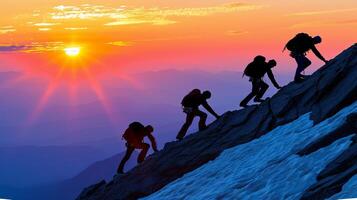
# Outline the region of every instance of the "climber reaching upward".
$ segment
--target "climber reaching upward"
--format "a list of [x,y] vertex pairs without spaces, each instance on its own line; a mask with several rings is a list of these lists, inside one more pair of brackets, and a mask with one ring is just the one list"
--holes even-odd
[[144,137],[148,137],[152,145],[154,151],[157,152],[157,147],[155,139],[151,132],[155,131],[151,125],[144,127],[141,123],[137,122],[132,122],[126,130],[123,135],[123,139],[127,140],[126,141],[126,145],[127,149],[125,155],[121,161],[116,173],[120,174],[124,173],[123,171],[125,163],[128,161],[131,155],[135,149],[141,149],[141,151],[138,157],[137,162],[139,163],[143,162],[150,147],[150,145],[146,143],[143,142]]
[[252,84],[252,90],[250,94],[245,98],[244,98],[240,104],[241,107],[246,107],[249,101],[254,97],[254,102],[263,102],[264,100],[262,98],[265,93],[269,87],[269,85],[263,81],[262,77],[267,73],[269,78],[273,84],[277,89],[281,88],[277,82],[276,82],[275,78],[271,69],[277,65],[275,64],[277,64],[275,60],[270,60],[270,61],[266,63],[266,58],[263,56],[259,55],[254,58],[254,59],[246,68],[244,71],[244,75],[248,76],[251,79],[249,80]]
[[192,123],[194,118],[194,117],[199,116],[200,118],[199,125],[199,129],[200,131],[205,129],[206,128],[206,124],[207,114],[200,110],[199,111],[199,106],[201,105],[209,112],[218,119],[219,115],[215,112],[207,102],[207,101],[211,96],[211,92],[207,91],[202,92],[198,89],[194,89],[188,94],[184,97],[181,103],[183,107],[183,112],[186,113],[186,120],[184,124],[180,130],[176,138],[176,139],[181,140],[183,139],[188,129]]
[[295,82],[300,82],[304,80],[307,76],[301,74],[307,67],[311,65],[311,61],[306,57],[306,53],[310,50],[321,60],[326,63],[328,62],[321,54],[318,50],[315,45],[321,43],[322,40],[320,36],[311,37],[311,36],[306,33],[300,33],[295,36],[295,37],[290,40],[289,40],[284,49],[289,49],[287,50],[291,51],[290,56],[294,58],[297,63],[297,67],[294,79]]

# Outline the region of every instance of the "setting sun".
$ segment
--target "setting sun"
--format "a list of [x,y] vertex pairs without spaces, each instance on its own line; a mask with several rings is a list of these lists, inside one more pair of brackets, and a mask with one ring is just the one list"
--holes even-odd
[[81,48],[80,50],[80,47],[68,47],[70,48],[65,48],[64,50],[66,55],[72,57],[78,56],[80,52]]

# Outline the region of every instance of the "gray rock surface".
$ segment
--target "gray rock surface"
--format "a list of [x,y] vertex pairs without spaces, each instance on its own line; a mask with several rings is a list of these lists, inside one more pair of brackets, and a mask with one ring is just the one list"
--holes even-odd
[[317,140],[303,149],[299,154],[301,155],[305,155],[309,154],[334,142],[343,137],[346,137],[350,135],[356,135],[351,139],[352,143],[348,149],[347,149],[340,155],[334,160],[330,163],[318,174],[317,178],[317,182],[305,191],[301,199],[306,200],[313,199],[320,200],[328,198],[337,193],[341,191],[344,184],[353,176],[357,174],[357,139],[356,141],[357,133],[357,113],[353,113],[348,116],[345,123],[343,124],[335,130],[323,137]]
[[204,131],[193,134],[187,137],[181,142],[172,142],[165,145],[164,149],[159,152],[152,155],[144,162],[127,173],[116,178],[110,182],[85,189],[77,199],[80,200],[104,200],[137,199],[148,195],[158,190],[164,186],[187,173],[216,158],[225,149],[241,144],[246,143],[267,133],[274,128],[278,126],[292,121],[304,114],[311,111],[311,119],[316,123],[320,122],[328,117],[332,116],[342,108],[349,105],[357,99],[357,43],[343,52],[329,63],[320,69],[304,82],[299,84],[291,83],[283,88],[275,95],[270,99],[258,106],[251,106],[243,110],[227,112],[220,119],[213,123]]
[[357,133],[357,113],[352,113],[347,117],[346,122],[336,129],[323,137],[320,138],[316,140],[312,143],[307,145],[307,146],[297,153],[298,155],[302,156],[307,155],[316,151],[331,144],[341,138]]
[[357,143],[354,143],[337,158],[329,164],[326,167],[317,177],[317,183],[316,183],[306,190],[300,200],[310,200],[312,199],[317,200],[321,200],[326,199],[341,191],[344,184],[347,183],[350,178],[357,174]]

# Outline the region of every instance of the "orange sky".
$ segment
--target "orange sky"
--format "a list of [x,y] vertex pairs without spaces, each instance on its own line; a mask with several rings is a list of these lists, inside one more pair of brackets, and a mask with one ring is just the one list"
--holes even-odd
[[[77,65],[79,61],[85,65],[101,72],[117,73],[144,70],[154,70],[172,68],[181,69],[234,70],[241,70],[248,61],[257,54],[261,54],[278,59],[282,71],[292,71],[295,67],[287,53],[281,53],[282,48],[288,39],[299,32],[307,32],[313,35],[318,34],[322,36],[324,42],[319,46],[325,57],[331,58],[336,54],[354,43],[357,32],[357,2],[353,0],[325,1],[321,0],[309,1],[261,0],[240,2],[220,0],[199,0],[195,1],[163,0],[136,0],[132,1],[100,0],[85,1],[75,0],[68,1],[26,0],[2,1],[0,11],[0,54],[2,70],[21,69],[33,73],[50,73],[63,64]],[[76,61],[66,61],[62,48],[71,45],[80,45],[83,51]]]
[[[27,80],[40,80],[44,82],[42,94],[38,98],[38,102],[29,118],[28,123],[33,123],[58,91],[59,87],[63,85],[67,88],[71,106],[82,102],[77,94],[79,86],[85,86],[92,91],[112,120],[111,111],[111,102],[103,85],[104,79],[124,80],[146,92],[144,83],[139,83],[129,74],[133,72],[168,69],[195,69],[213,71],[231,70],[240,71],[258,54],[264,55],[269,59],[275,58],[279,65],[274,69],[275,73],[294,73],[296,65],[286,52],[282,53],[282,49],[288,40],[299,32],[306,32],[312,35],[319,34],[324,40],[318,47],[323,55],[329,59],[356,42],[357,28],[357,0],[326,1],[322,0],[307,1],[299,0],[294,1],[278,0],[256,0],[240,2],[221,0],[122,0],[94,0],[90,1],[72,0],[16,0],[8,1],[2,0],[0,10],[0,71],[20,71],[23,75],[0,86],[12,88],[23,86]],[[64,48],[73,46],[81,47],[81,53],[76,57],[65,56]],[[309,74],[323,63],[310,56],[314,62],[313,66],[308,69]]]

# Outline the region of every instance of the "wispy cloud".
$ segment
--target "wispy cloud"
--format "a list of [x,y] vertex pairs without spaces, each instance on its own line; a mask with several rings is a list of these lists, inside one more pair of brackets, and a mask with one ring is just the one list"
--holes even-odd
[[125,6],[113,7],[109,7],[98,5],[85,4],[78,6],[69,6],[63,5],[55,6],[49,14],[52,20],[87,19],[104,19],[113,20],[103,24],[107,26],[114,26],[138,24],[167,25],[173,24],[177,23],[175,17],[205,16],[222,13],[229,13],[233,12],[254,10],[262,8],[264,6],[259,5],[240,3],[232,3],[221,5],[208,7],[186,8],[174,8],[176,9],[155,7],[151,8],[139,7],[141,8],[129,8]]
[[335,13],[348,12],[357,11],[357,8],[345,8],[347,9],[342,9],[326,10],[312,11],[302,12],[298,12],[290,14],[287,15],[289,16],[307,16],[316,15],[331,14]]
[[4,34],[11,33],[16,31],[16,29],[0,29],[0,34]]
[[140,24],[144,24],[161,25],[168,25],[177,23],[176,21],[172,20],[171,20],[160,18],[147,19],[141,18],[143,19],[123,19],[116,21],[110,22],[103,25],[108,26],[112,26],[129,25]]
[[48,31],[53,30],[50,28],[40,28],[37,30],[45,32]]
[[89,28],[85,27],[67,27],[63,29],[67,30],[71,30],[73,31],[80,30],[86,30]]
[[0,52],[10,52],[23,51],[27,49],[27,47],[25,46],[8,45],[0,45]]
[[228,30],[226,34],[232,36],[236,36],[245,34],[249,33],[246,31],[234,30],[230,30],[229,32]]
[[2,26],[4,27],[0,27],[0,34],[5,34],[14,32],[17,30],[12,26]]
[[65,45],[63,42],[33,42],[33,43],[21,45],[16,45],[6,44],[0,45],[0,52],[16,52],[37,53],[46,52],[57,51],[61,51],[64,49]]
[[120,41],[117,41],[108,43],[107,44],[115,46],[123,47],[132,46],[133,44],[133,42]]
[[35,23],[34,26],[42,27],[46,27],[53,26],[57,25],[59,23],[54,23],[44,22],[42,23]]
[[146,15],[169,16],[205,16],[222,13],[227,13],[241,11],[247,11],[260,9],[264,6],[258,5],[242,3],[231,3],[223,5],[207,7],[189,8],[165,9],[156,8],[152,9],[145,9],[141,10],[142,12],[148,14]]
[[126,6],[120,6],[119,8],[115,8],[107,7],[99,5],[83,4],[84,5],[76,6],[68,6],[62,5],[56,6],[52,9],[55,11],[49,13],[52,19],[56,20],[61,19],[85,19],[104,18],[104,17],[111,18],[117,18],[124,17],[126,16],[122,16],[120,12],[124,10]]

